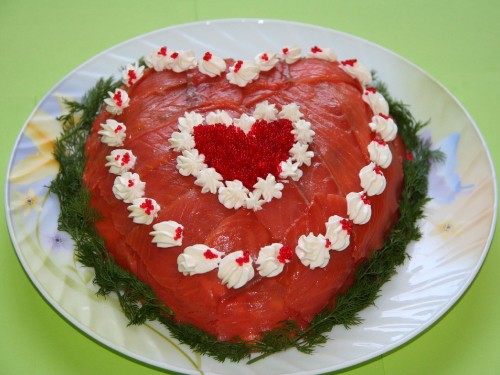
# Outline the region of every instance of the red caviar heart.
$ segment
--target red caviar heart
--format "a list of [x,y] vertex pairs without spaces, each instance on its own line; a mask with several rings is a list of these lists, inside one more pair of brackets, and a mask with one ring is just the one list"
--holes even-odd
[[270,122],[263,120],[257,120],[247,134],[241,129],[233,125],[227,126],[223,124],[207,125],[199,125],[194,127],[194,137],[198,151],[205,156],[205,162],[209,167],[213,167],[227,181],[240,180],[246,188],[252,189],[258,177],[265,178],[269,173],[278,178],[280,173],[278,164],[288,159],[290,150],[294,143],[293,129],[292,122],[285,118]]

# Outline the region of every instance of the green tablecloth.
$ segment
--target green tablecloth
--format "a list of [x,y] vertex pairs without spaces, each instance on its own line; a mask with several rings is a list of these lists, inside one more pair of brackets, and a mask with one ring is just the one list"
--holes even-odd
[[[99,1],[23,1],[3,0],[0,4],[0,156],[0,175],[5,178],[8,161],[16,138],[28,116],[43,96],[66,74],[96,54],[118,43],[143,33],[171,25],[208,19],[231,18],[270,18],[310,23],[350,33],[386,47],[418,65],[448,88],[471,114],[485,138],[495,164],[500,163],[500,139],[496,127],[500,122],[495,112],[499,107],[500,63],[500,3],[489,0],[465,1],[417,1],[386,0],[377,2],[367,1],[294,0],[212,1],[193,0]],[[0,212],[0,301],[0,374],[135,374],[154,374],[160,371],[133,361],[105,348],[77,330],[47,304],[30,282],[19,262],[9,238],[3,206]],[[500,261],[500,244],[497,236],[477,278],[457,304],[432,327],[404,346],[371,361],[341,372],[349,375],[448,374],[500,374],[500,303],[496,266]],[[3,179],[1,187],[4,196]]]

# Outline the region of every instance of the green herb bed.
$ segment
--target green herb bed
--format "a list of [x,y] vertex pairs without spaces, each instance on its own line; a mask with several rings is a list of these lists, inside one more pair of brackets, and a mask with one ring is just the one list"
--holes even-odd
[[[391,112],[408,151],[413,156],[404,161],[404,188],[400,204],[401,216],[381,250],[376,252],[357,272],[355,286],[338,298],[335,310],[324,310],[315,317],[307,329],[301,330],[294,321],[284,321],[280,326],[265,334],[262,339],[254,343],[227,341],[223,342],[191,325],[174,323],[172,311],[160,301],[150,287],[117,265],[107,251],[93,224],[100,215],[90,207],[90,194],[82,182],[85,163],[84,147],[93,122],[109,92],[120,86],[121,82],[115,82],[111,79],[101,80],[79,102],[67,101],[69,113],[59,118],[63,125],[62,136],[57,140],[54,156],[60,164],[60,170],[49,189],[59,197],[61,209],[59,220],[59,229],[68,232],[76,242],[75,250],[78,261],[85,266],[94,268],[96,274],[94,283],[99,286],[99,295],[105,296],[111,293],[116,293],[123,310],[131,324],[142,324],[149,320],[158,320],[166,326],[173,337],[192,348],[195,352],[212,357],[220,361],[228,360],[237,362],[245,359],[251,363],[277,352],[293,348],[305,353],[312,353],[315,347],[325,343],[332,328],[337,325],[349,326],[361,323],[358,312],[375,302],[382,284],[388,281],[407,257],[406,246],[422,236],[417,223],[423,216],[423,208],[427,201],[427,179],[431,163],[443,158],[439,152],[431,150],[430,141],[421,139],[418,134],[425,124],[415,120],[406,105],[391,98],[383,84],[377,82],[376,89],[384,95],[390,106]],[[252,352],[257,354],[251,358]]]

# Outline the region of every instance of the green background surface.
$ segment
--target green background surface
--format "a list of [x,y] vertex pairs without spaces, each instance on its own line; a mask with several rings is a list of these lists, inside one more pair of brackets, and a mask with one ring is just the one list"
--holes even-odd
[[[0,0],[0,169],[2,198],[8,161],[16,139],[31,112],[46,93],[64,76],[91,57],[118,43],[144,33],[168,26],[201,20],[225,18],[266,18],[288,20],[314,24],[353,34],[390,49],[418,65],[450,90],[471,114],[487,142],[495,165],[500,165],[499,105],[500,70],[500,2],[492,0],[460,1],[409,1],[393,0],[363,1],[294,0],[212,1],[129,0],[41,1]],[[2,200],[0,220],[0,374],[119,374],[150,375],[162,372],[129,359],[102,346],[76,329],[47,304],[31,283],[20,265],[9,237]],[[412,341],[393,351],[366,363],[338,372],[350,375],[449,374],[500,374],[500,304],[497,267],[500,263],[500,243],[496,235],[483,266],[476,279],[456,305],[435,324]]]

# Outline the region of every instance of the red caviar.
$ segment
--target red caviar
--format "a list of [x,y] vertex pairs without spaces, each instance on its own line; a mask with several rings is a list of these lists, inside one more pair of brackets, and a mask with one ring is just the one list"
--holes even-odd
[[277,259],[280,263],[286,263],[292,259],[293,252],[290,246],[286,245],[283,245],[280,249],[278,254]]
[[129,152],[125,152],[123,155],[121,162],[122,167],[123,166],[129,163],[131,159],[130,153]]
[[205,61],[207,61],[211,60],[212,56],[213,55],[209,52],[206,52],[203,57],[204,62]]
[[323,52],[323,50],[317,46],[315,46],[311,48],[311,52],[314,53],[318,53]]
[[237,258],[236,261],[239,266],[243,266],[244,263],[249,263],[250,261],[250,255],[248,251],[245,251],[242,257]]
[[364,204],[368,205],[372,204],[371,203],[366,194],[362,193],[364,194],[361,194],[360,198],[363,202]]
[[127,71],[128,77],[128,84],[129,86],[133,84],[137,79],[136,71],[131,69]]
[[269,123],[264,120],[258,120],[246,135],[241,128],[234,126],[227,126],[223,124],[207,125],[199,125],[194,127],[194,137],[198,151],[205,156],[205,163],[218,171],[226,181],[240,180],[246,188],[252,189],[258,177],[266,178],[269,173],[278,178],[280,173],[279,163],[288,159],[290,150],[294,143],[293,128],[291,121],[286,119],[281,119]]
[[174,241],[178,241],[182,237],[183,231],[182,227],[177,227],[175,231]]
[[152,201],[151,199],[147,199],[140,205],[140,209],[141,207],[147,215],[151,215],[151,214],[154,210],[154,206]]
[[351,232],[352,234],[353,224],[350,220],[346,219],[342,219],[340,222],[342,226],[342,229],[346,231],[350,236]]
[[114,101],[117,106],[121,107],[123,105],[122,94],[121,96],[121,91],[118,91],[114,94],[113,99]]
[[214,259],[218,258],[218,255],[214,253],[214,252],[210,250],[212,249],[207,249],[203,254],[206,259]]
[[243,64],[243,61],[242,60],[238,60],[234,66],[234,72],[237,73],[241,68]]
[[167,48],[168,47],[164,46],[159,49],[161,50],[158,50],[157,54],[163,56],[165,56],[166,58],[167,54]]
[[357,61],[357,59],[347,59],[349,60],[345,60],[340,63],[345,66],[345,65],[349,65],[349,66],[353,67],[354,65]]

